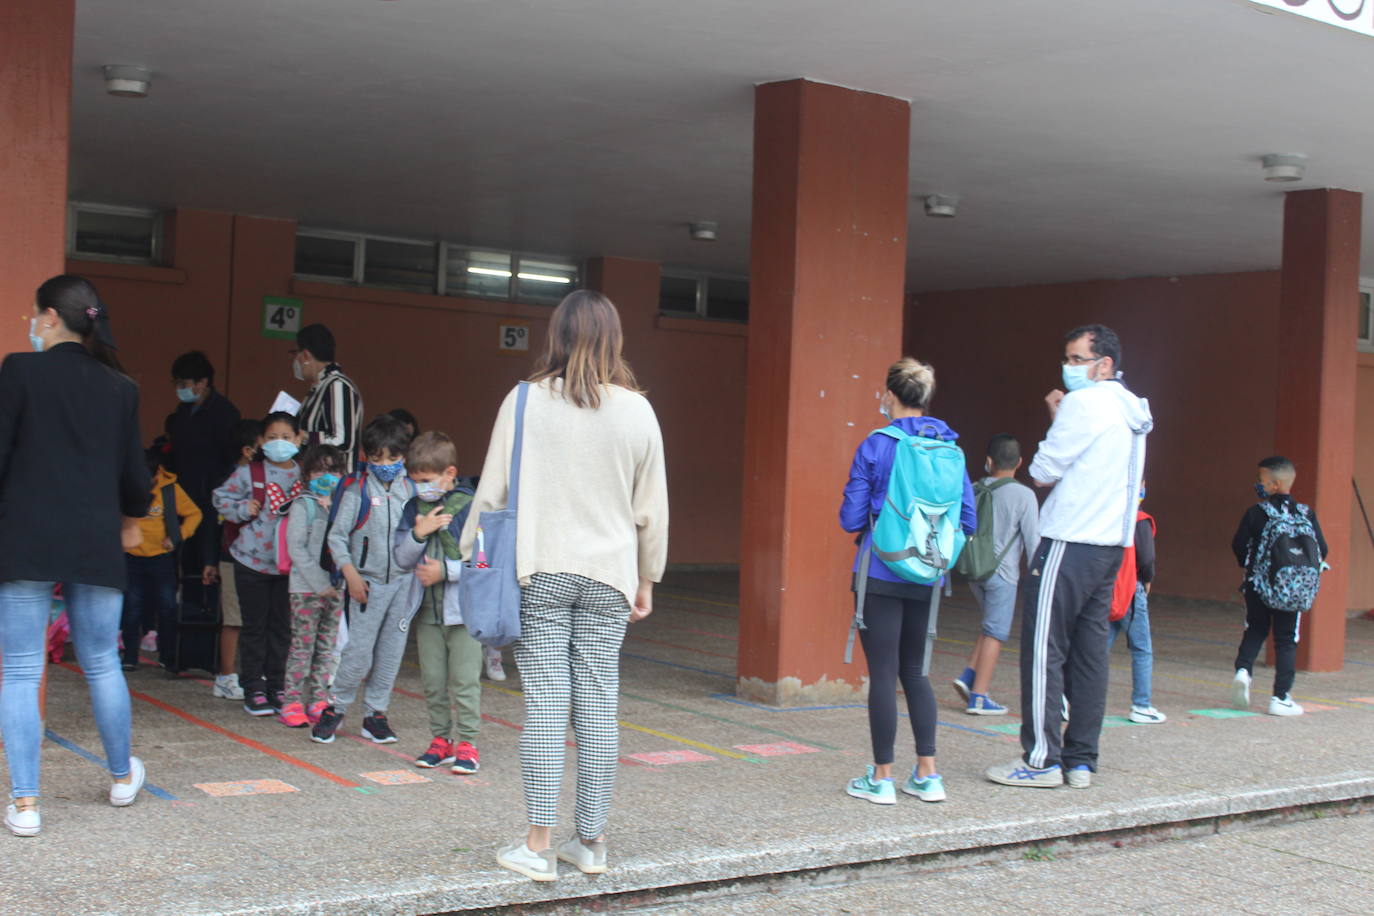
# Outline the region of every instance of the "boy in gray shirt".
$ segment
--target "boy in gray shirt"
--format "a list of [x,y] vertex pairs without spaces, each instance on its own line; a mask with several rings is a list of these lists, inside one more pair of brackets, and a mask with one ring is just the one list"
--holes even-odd
[[983,611],[982,627],[963,673],[952,681],[955,689],[967,704],[966,713],[974,715],[1005,715],[1008,709],[989,697],[990,683],[1002,646],[1009,634],[1014,613],[1022,559],[1032,557],[1039,542],[1037,499],[1030,488],[1013,479],[1022,462],[1019,442],[1012,436],[1000,433],[991,439],[985,464],[986,476],[978,485],[992,491],[994,552],[1001,560],[997,570],[985,580],[968,582]]

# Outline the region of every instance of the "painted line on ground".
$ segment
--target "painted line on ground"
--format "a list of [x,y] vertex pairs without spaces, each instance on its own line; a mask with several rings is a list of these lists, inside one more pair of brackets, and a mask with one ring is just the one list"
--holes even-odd
[[[678,743],[708,751],[734,759],[754,763],[762,763],[762,760],[735,751],[685,737],[649,728],[621,719],[617,723],[622,727]],[[493,690],[513,696],[523,698],[523,692],[507,688],[488,685],[488,689]]]
[[[710,698],[720,701],[776,713],[846,709],[866,709],[868,704],[842,704],[800,707],[774,707],[743,700],[728,694],[715,694]],[[937,724],[951,728],[1001,740],[1006,736],[986,730],[944,721],[937,719]],[[899,710],[899,716],[909,718],[908,714]]]
[[627,641],[648,643],[665,647],[704,655],[732,660],[736,658],[735,653],[721,653],[667,642],[637,635],[626,636]]
[[724,640],[737,642],[739,637],[732,634],[723,634],[697,628],[681,626],[665,623],[651,616],[647,621],[652,621],[652,627],[646,627],[644,623],[639,624],[639,630],[661,628],[675,631],[701,635]]
[[[64,748],[82,758],[100,767],[108,773],[109,768],[106,760],[89,751],[72,741],[59,735],[50,728],[45,728],[44,736],[47,740]],[[174,795],[150,782],[145,781],[143,788],[150,794],[164,800],[174,802],[178,800]]]
[[703,718],[744,728],[750,731],[763,732],[785,738],[798,743],[806,743],[827,750],[838,750],[838,748],[810,739],[805,738],[774,729],[749,723],[745,723],[671,703],[626,692],[622,690],[621,695],[627,698],[687,713]]
[[621,652],[622,658],[630,658],[655,664],[708,675],[728,680],[734,683],[737,679],[735,675],[663,660],[628,652]]
[[[668,592],[658,592],[661,596],[669,598],[692,601],[715,606],[730,608],[738,610],[740,606],[736,603],[731,603]],[[729,615],[733,617],[737,615]]]
[[[287,753],[275,749],[200,718],[152,696],[130,689],[131,696],[186,721],[258,751],[281,762],[297,767],[343,787],[365,792],[375,791]],[[60,662],[55,665],[77,674],[82,673],[80,668],[65,662]]]

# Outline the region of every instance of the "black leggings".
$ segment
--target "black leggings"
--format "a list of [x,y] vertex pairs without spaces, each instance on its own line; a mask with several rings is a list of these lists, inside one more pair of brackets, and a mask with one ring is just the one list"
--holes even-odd
[[870,674],[868,707],[874,764],[884,765],[893,763],[897,723],[896,685],[899,678],[905,693],[918,756],[935,756],[936,703],[929,679],[921,674],[930,608],[929,600],[906,599],[868,594],[863,608],[866,627],[860,635]]
[[1273,696],[1285,697],[1294,685],[1299,616],[1298,612],[1273,610],[1264,604],[1249,586],[1245,591],[1246,610],[1246,625],[1234,667],[1253,673],[1253,664],[1267,637],[1272,633],[1275,652],[1275,672]]

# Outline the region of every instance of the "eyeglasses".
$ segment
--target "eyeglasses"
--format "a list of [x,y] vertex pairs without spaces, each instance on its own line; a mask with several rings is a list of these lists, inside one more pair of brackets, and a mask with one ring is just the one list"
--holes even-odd
[[1076,355],[1065,356],[1061,361],[1061,365],[1071,365],[1075,366],[1088,365],[1099,361],[1106,357],[1084,357]]

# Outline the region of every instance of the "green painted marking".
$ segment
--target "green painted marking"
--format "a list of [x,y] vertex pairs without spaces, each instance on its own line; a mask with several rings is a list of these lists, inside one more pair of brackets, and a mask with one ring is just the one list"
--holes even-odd
[[1004,723],[1001,724],[985,726],[988,730],[1008,735],[1019,735],[1021,727],[1018,723]]
[[1127,726],[1135,724],[1126,717],[1118,716],[1104,716],[1102,723],[1103,728]]
[[362,794],[380,794],[380,790],[378,788],[362,786],[357,786],[354,790]]
[[734,725],[754,731],[763,732],[786,738],[795,742],[834,751],[838,748],[807,738],[803,738],[789,733],[763,726],[731,719],[631,693],[622,690],[621,695],[628,698],[662,707],[684,712],[723,723]]
[[1212,708],[1210,709],[1197,709],[1187,711],[1191,714],[1216,719],[1225,719],[1245,717],[1251,717],[1258,714],[1248,711],[1229,708]]

